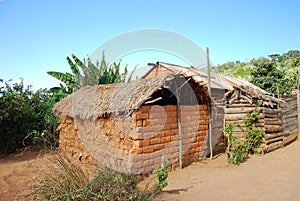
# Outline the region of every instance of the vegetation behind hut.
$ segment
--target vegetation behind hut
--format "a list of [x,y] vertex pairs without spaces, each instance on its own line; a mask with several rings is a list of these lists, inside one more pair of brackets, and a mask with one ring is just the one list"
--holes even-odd
[[56,95],[56,101],[58,101],[77,90],[83,86],[92,86],[101,84],[122,83],[127,82],[125,81],[130,81],[134,70],[128,75],[127,65],[125,66],[123,74],[120,72],[121,64],[121,60],[117,63],[115,62],[110,65],[105,61],[105,56],[103,52],[100,64],[98,61],[94,65],[89,57],[85,60],[83,62],[77,57],[72,53],[72,59],[69,57],[66,58],[71,70],[72,74],[67,72],[66,73],[51,71],[47,71],[48,74],[62,82],[59,87],[54,87],[49,90]]
[[300,72],[300,50],[291,50],[286,53],[281,54],[271,54],[267,56],[270,58],[263,58],[253,59],[249,62],[242,62],[238,61],[234,62],[228,62],[224,64],[213,67],[213,71],[222,74],[234,77],[244,78],[246,80],[276,96],[285,94],[289,94],[292,90],[296,88],[298,83]]

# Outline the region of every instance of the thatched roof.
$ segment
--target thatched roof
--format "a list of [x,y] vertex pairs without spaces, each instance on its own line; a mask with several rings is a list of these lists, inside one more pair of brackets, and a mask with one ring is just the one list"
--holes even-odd
[[74,117],[82,119],[95,119],[99,117],[105,117],[112,114],[115,115],[128,115],[139,108],[141,105],[151,98],[151,95],[158,90],[167,86],[169,86],[172,81],[175,77],[175,75],[170,75],[162,77],[153,79],[145,79],[132,82],[128,83],[108,84],[107,85],[89,86],[83,87],[77,91],[63,99],[54,106],[54,112],[62,116],[68,116],[74,118]]

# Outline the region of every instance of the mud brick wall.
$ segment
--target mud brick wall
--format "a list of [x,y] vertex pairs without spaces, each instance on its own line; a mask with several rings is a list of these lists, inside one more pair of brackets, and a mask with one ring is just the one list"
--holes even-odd
[[[119,117],[98,118],[97,122],[101,130],[101,134],[106,136],[110,144],[128,154],[130,162],[130,168],[136,172],[150,172],[161,167],[162,155],[168,160],[171,165],[178,166],[179,150],[179,133],[177,113],[177,108],[175,105],[157,106],[143,105],[136,111],[127,118]],[[185,166],[200,158],[206,156],[207,152],[208,118],[207,105],[197,105],[193,106],[180,106],[183,155],[183,165]],[[60,148],[77,159],[79,155],[82,155],[81,160],[86,161],[94,161],[90,155],[82,145],[76,131],[71,118],[62,116],[59,127],[60,133]],[[117,155],[114,160],[119,160]],[[101,149],[101,147],[96,148]]]
[[61,150],[76,160],[82,162],[86,164],[95,164],[96,162],[90,155],[86,150],[83,145],[75,129],[75,126],[73,118],[69,117],[62,116],[60,119],[59,125],[57,129],[60,133],[59,144],[59,149]]
[[[133,169],[146,168],[146,171],[152,169],[159,168],[161,165],[161,157],[165,156],[173,166],[178,165],[179,151],[179,134],[177,114],[177,107],[173,105],[163,106],[163,109],[155,108],[148,106],[143,106],[132,115],[132,121],[138,126],[136,138],[134,140],[134,146],[128,151],[132,154],[144,154],[150,156],[143,161],[133,161]],[[182,158],[184,167],[197,160],[202,156],[206,157],[207,149],[208,121],[208,113],[206,105],[197,105],[193,106],[181,106],[181,120],[183,156]],[[138,138],[142,136],[142,140]]]

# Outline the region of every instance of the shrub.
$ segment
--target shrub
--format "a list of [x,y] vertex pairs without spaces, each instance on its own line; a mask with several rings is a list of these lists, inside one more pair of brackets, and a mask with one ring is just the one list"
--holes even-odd
[[257,122],[259,118],[259,112],[255,109],[254,111],[248,114],[244,121],[245,127],[246,125],[245,139],[237,139],[237,137],[232,134],[234,126],[231,124],[226,125],[224,129],[225,136],[227,139],[227,145],[226,152],[229,163],[236,164],[243,162],[247,159],[249,154],[252,154],[257,153],[257,150],[261,144],[264,134],[264,132],[256,127],[255,126],[255,122]]
[[[46,89],[41,89],[35,92],[31,88],[30,86],[25,87],[22,79],[19,83],[4,82],[0,80],[1,83],[5,85],[0,88],[0,153],[6,154],[14,152],[17,148],[21,148],[25,146],[40,142],[41,140],[37,141],[38,138],[43,139],[48,139],[48,143],[55,143],[54,137],[58,135],[55,129],[59,118],[52,114],[52,109],[54,102],[51,95],[47,91]],[[53,137],[49,137],[51,133]]]
[[242,140],[237,139],[237,137],[232,134],[233,128],[235,127],[231,124],[229,124],[224,128],[225,136],[227,139],[227,146],[226,151],[228,162],[234,164],[238,164],[246,160],[248,157],[247,148],[246,150],[245,142]]
[[261,145],[264,134],[264,132],[256,127],[255,128],[255,123],[258,121],[259,117],[259,113],[256,109],[252,112],[247,114],[247,116],[245,120],[244,119],[244,123],[246,126],[246,134],[245,141],[247,152],[251,154],[256,153],[260,145]]

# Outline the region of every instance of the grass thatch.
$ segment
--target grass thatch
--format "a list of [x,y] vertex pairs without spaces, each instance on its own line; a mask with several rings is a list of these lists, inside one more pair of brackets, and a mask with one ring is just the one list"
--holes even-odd
[[126,115],[137,109],[157,90],[169,81],[170,81],[175,77],[171,75],[154,79],[142,80],[137,81],[128,83],[120,83],[103,85],[95,86],[91,86],[83,87],[74,93],[70,95],[55,105],[53,110],[60,115],[65,116],[73,117],[84,119],[95,119],[99,117],[105,117],[111,114],[124,114]]

